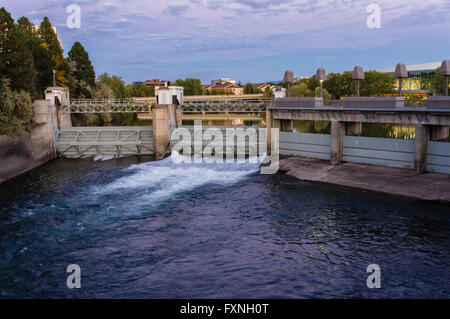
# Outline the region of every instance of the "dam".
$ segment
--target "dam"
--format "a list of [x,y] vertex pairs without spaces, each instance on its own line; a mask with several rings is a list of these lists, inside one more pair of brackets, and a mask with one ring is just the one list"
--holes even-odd
[[[0,184],[0,247],[4,254],[0,262],[0,293],[3,298],[31,297],[38,298],[318,298],[446,298],[450,290],[448,274],[450,223],[448,217],[448,201],[426,201],[356,188],[298,179],[281,173],[261,174],[261,163],[275,156],[300,156],[325,162],[334,168],[356,162],[364,171],[371,164],[406,170],[420,176],[435,174],[446,177],[449,164],[447,127],[450,109],[432,101],[418,108],[392,106],[392,100],[370,101],[384,106],[346,105],[322,105],[322,100],[294,99],[264,101],[248,111],[241,105],[242,114],[262,114],[262,120],[254,128],[258,138],[256,158],[251,156],[251,147],[244,148],[244,161],[218,162],[175,161],[173,133],[183,128],[195,138],[195,127],[183,123],[183,103],[136,105],[127,101],[92,101],[88,109],[75,102],[66,104],[58,98],[54,114],[56,159],[28,172]],[[152,125],[131,127],[72,127],[68,120],[71,111],[106,112],[137,112],[151,117]],[[361,136],[359,123],[394,121],[413,124],[421,138],[416,140],[378,139]],[[331,120],[331,134],[298,133],[293,128],[293,120]],[[67,264],[78,264],[82,274],[82,289],[66,289]],[[367,265],[378,264],[382,272],[382,289],[369,289],[366,284]],[[226,132],[233,127],[216,127],[225,142],[221,144],[226,155]],[[187,152],[177,155],[188,159],[194,155]],[[92,161],[95,156],[111,159],[107,161]],[[201,135],[213,127],[204,126],[199,131]],[[248,134],[243,137],[246,146],[252,137]],[[220,114],[224,109],[216,109],[209,114]],[[209,143],[202,140],[202,153]],[[202,117],[202,107],[193,114]],[[240,143],[229,152],[234,155]],[[278,134],[266,134],[269,128]],[[243,126],[242,132],[253,127]]]

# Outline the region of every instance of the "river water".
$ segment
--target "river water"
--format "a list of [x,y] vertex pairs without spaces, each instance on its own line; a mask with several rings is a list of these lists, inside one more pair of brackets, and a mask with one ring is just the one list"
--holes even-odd
[[[92,159],[59,159],[0,185],[0,298],[42,297],[47,298],[69,297],[88,298],[298,298],[366,297],[371,298],[435,297],[450,298],[450,223],[449,206],[347,188],[300,181],[282,174],[260,175],[257,164],[174,164],[170,159],[154,162],[134,157],[93,163]],[[381,289],[369,289],[366,284],[368,264],[379,264],[381,271]],[[81,267],[81,289],[68,289],[66,268],[71,263]]]

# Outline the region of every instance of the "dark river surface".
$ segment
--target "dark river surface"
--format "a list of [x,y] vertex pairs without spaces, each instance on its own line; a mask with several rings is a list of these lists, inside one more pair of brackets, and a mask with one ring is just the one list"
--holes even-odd
[[[260,175],[257,164],[229,164],[225,165],[189,164],[176,165],[169,159],[158,162],[147,162],[148,158],[124,158],[101,162],[84,159],[73,160],[59,159],[0,185],[0,298],[55,298],[66,297],[89,298],[348,298],[356,297],[383,298],[423,297],[450,298],[450,210],[448,205],[420,201],[347,188],[300,181],[282,174]],[[78,264],[81,269],[81,289],[69,289],[66,285],[68,264]],[[366,284],[368,264],[379,264],[381,271],[381,289],[369,289]]]

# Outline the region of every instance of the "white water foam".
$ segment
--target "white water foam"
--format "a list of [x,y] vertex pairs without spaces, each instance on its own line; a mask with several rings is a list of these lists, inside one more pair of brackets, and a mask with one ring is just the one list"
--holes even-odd
[[170,198],[179,193],[189,191],[207,184],[224,185],[231,185],[239,182],[248,176],[259,172],[259,166],[262,159],[258,158],[257,163],[250,163],[248,158],[245,163],[216,163],[212,164],[200,163],[202,164],[194,163],[189,164],[183,163],[177,164],[173,162],[172,158],[169,157],[163,160],[133,165],[125,169],[134,171],[133,174],[122,177],[111,183],[95,189],[95,193],[102,195],[116,193],[139,191],[141,194],[139,199],[147,203],[151,203]]

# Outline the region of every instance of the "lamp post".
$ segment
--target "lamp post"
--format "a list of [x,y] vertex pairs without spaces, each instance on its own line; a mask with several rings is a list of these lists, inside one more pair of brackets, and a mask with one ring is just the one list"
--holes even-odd
[[395,77],[399,79],[399,96],[402,96],[402,82],[403,78],[408,78],[408,73],[405,65],[401,63],[398,63],[395,70],[394,75]]
[[444,60],[442,63],[439,73],[439,75],[443,76],[444,78],[444,96],[448,96],[448,78],[450,75],[450,60]]
[[288,87],[287,88],[287,97],[290,97],[291,95],[291,85],[294,81],[294,76],[292,71],[288,70],[289,71],[286,71],[284,75],[283,82],[286,82]]
[[356,82],[356,93],[357,97],[360,97],[360,80],[362,80],[365,78],[363,68],[360,66],[355,66],[355,67],[352,74],[352,80],[355,80]]
[[56,70],[53,70],[53,87],[56,87]]
[[315,80],[320,82],[320,97],[323,97],[323,80],[324,82],[327,78],[325,70],[321,68],[317,69],[315,79]]

